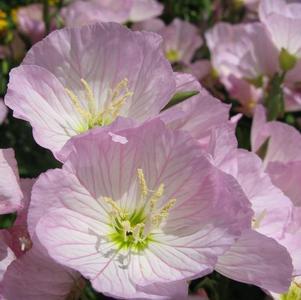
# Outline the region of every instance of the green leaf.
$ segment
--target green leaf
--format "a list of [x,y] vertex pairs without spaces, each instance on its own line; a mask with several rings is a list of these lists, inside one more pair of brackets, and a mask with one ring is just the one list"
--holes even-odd
[[186,91],[184,92],[180,92],[175,94],[169,102],[163,109],[164,110],[170,107],[180,103],[200,93],[198,92],[200,91]]

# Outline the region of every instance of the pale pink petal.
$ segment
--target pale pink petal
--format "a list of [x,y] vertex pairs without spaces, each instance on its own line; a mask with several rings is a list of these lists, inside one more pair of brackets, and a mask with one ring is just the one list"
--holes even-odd
[[83,286],[80,286],[80,275],[73,271],[56,263],[46,254],[35,248],[33,248],[23,256],[14,261],[9,267],[5,275],[3,282],[3,293],[6,300],[14,300],[18,299],[31,300],[38,300],[42,299],[49,300],[64,300],[73,293],[78,293]]
[[141,21],[159,16],[162,12],[164,7],[156,0],[133,0],[133,2],[129,17],[129,20],[133,22],[137,22]]
[[284,292],[289,288],[292,272],[292,268],[291,259],[286,249],[274,240],[258,233],[254,231],[247,231],[237,241],[223,256],[219,257],[218,263],[215,269],[220,273],[237,281],[253,284],[266,289],[276,292]]
[[274,162],[270,163],[267,167],[267,171],[269,174],[274,184],[282,190],[284,194],[286,194],[296,206],[301,206],[301,184],[300,186],[301,178],[301,172],[300,174],[301,166],[301,161],[293,161],[288,163]]
[[301,239],[301,208],[299,207],[295,207],[293,211],[293,214],[291,219],[288,225],[285,233],[282,239],[278,240],[282,245],[286,247],[291,256],[293,264],[294,270],[294,275],[297,276],[301,275],[301,259],[300,255]]
[[189,64],[184,68],[185,72],[189,73],[193,75],[199,80],[201,81],[202,80],[207,76],[209,75],[212,68],[211,63],[209,60],[202,59],[204,60],[198,60],[190,64]]
[[240,24],[238,25],[231,25],[227,23],[219,23],[206,33],[206,39],[212,55],[212,65],[221,76],[228,76],[231,74],[239,78],[251,79],[255,79],[262,75],[273,75],[278,67],[278,52],[269,37],[264,25],[259,23]]
[[265,125],[266,125],[267,120],[265,108],[261,105],[257,105],[255,110],[251,131],[251,144],[252,150],[253,152],[257,152],[262,144],[265,142],[268,137],[268,133]]
[[161,19],[157,18],[153,18],[155,19],[151,19],[135,23],[132,27],[133,30],[144,31],[158,32],[165,27],[165,26],[164,22]]
[[20,185],[23,195],[23,207],[18,212],[17,217],[12,227],[8,228],[7,230],[9,233],[9,244],[10,248],[14,251],[15,255],[18,257],[24,254],[24,252],[30,249],[32,245],[28,232],[28,221],[27,219],[28,215],[28,211],[31,199],[31,195],[32,187],[36,179],[21,179]]
[[194,77],[188,74],[176,74],[177,86],[177,92],[190,91],[200,91],[197,95],[190,98],[164,111],[160,114],[160,118],[170,127],[174,129],[179,129],[187,131],[196,139],[203,139],[207,138],[213,128],[220,125],[222,123],[228,122],[229,112],[229,106],[223,103],[219,100],[210,95],[208,91],[201,87]]
[[259,8],[259,13],[260,19],[266,26],[270,34],[273,41],[279,50],[285,48],[291,55],[297,55],[300,59],[301,53],[301,37],[299,29],[301,25],[301,7],[300,3],[290,4],[283,0],[276,0],[272,1],[266,0],[261,0]]
[[69,4],[69,5],[62,9],[61,14],[66,26],[70,27],[73,26],[81,26],[98,22],[110,22],[125,23],[129,18],[130,11],[133,4],[131,0],[101,0],[83,1],[75,1]]
[[2,235],[1,233],[0,248],[0,282],[2,282],[2,280],[7,269],[7,268],[15,258],[15,256],[13,252],[4,241],[3,239],[2,241]]
[[171,24],[164,28],[159,32],[162,36],[164,41],[164,50],[168,58],[169,51],[174,51],[177,53],[178,59],[176,60],[184,63],[189,64],[196,50],[201,46],[203,42],[198,31],[197,27],[186,21],[183,21],[177,18],[176,17]]
[[271,180],[267,173],[264,172],[263,166],[261,160],[256,155],[245,150],[238,150],[236,156],[237,157],[238,171],[235,177],[241,186],[251,203],[254,211],[253,224],[254,229],[268,236],[278,239],[282,236],[292,212],[292,202],[284,195],[280,189],[273,185]]
[[6,104],[14,111],[14,116],[18,118],[24,119],[30,122],[33,128],[33,133],[36,141],[43,146],[52,149],[54,152],[59,151],[69,138],[77,133],[76,128],[80,129],[83,121],[82,117],[78,114],[62,85],[55,76],[45,69],[38,66],[23,65],[10,72],[10,81],[7,93],[5,99]]
[[43,18],[43,5],[41,4],[31,4],[33,5],[24,6],[17,9],[17,21],[18,29],[21,33],[26,35],[32,42],[33,43],[35,43],[39,41],[44,37],[45,33],[45,24]]
[[[71,174],[64,170],[60,170],[50,170],[39,177],[33,188],[31,201],[28,216],[28,229],[32,238],[34,235],[36,226],[41,217],[49,211],[53,209],[66,207],[79,212],[84,212],[84,215],[98,221],[104,222],[104,227],[107,220],[103,206],[97,199],[93,197],[90,193],[78,180],[73,174]],[[43,196],[47,194],[46,198]]]
[[15,159],[14,150],[12,149],[0,149],[0,175],[1,173],[0,180],[0,214],[12,213],[22,208],[22,199],[23,195],[19,185],[19,177],[18,172],[17,163]]

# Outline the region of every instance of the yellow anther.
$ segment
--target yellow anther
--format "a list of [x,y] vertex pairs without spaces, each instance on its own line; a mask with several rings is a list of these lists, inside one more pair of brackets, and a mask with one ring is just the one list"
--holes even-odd
[[169,211],[174,205],[176,203],[176,199],[170,199],[161,209],[159,213],[156,214],[151,217],[151,222],[153,226],[158,227],[161,223],[162,221],[168,217]]
[[266,210],[263,210],[259,215],[257,218],[253,218],[252,223],[252,227],[255,229],[260,227],[260,224],[266,215]]
[[152,212],[154,208],[155,208],[158,201],[162,196],[164,192],[164,185],[162,182],[158,188],[152,195],[150,199],[150,208]]
[[137,174],[139,182],[140,190],[142,197],[145,198],[147,196],[148,192],[148,190],[144,174],[142,169],[137,169]]
[[88,104],[88,107],[91,114],[93,114],[94,113],[96,108],[95,107],[95,100],[93,92],[90,86],[86,80],[82,79],[80,80],[84,88]]
[[113,213],[114,213],[118,216],[123,219],[124,217],[125,219],[126,215],[118,205],[112,198],[108,197],[103,197],[104,201],[109,205],[112,207],[113,211]]
[[66,88],[65,89],[65,90],[72,102],[75,108],[78,112],[86,121],[90,119],[92,115],[91,114],[91,113],[84,109],[83,109],[77,96],[70,90]]
[[160,214],[164,216],[165,217],[167,217],[170,209],[173,207],[176,202],[176,199],[171,199],[167,202],[168,203],[164,205],[160,212]]
[[111,117],[115,117],[117,116],[128,97],[132,96],[133,92],[129,90],[128,85],[128,79],[126,78],[124,79],[118,83],[114,89],[110,91],[111,97],[110,101],[110,105],[107,109],[107,111],[113,116]]

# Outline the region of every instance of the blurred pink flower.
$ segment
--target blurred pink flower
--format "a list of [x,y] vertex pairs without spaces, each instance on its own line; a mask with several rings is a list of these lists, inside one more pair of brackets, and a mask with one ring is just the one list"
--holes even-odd
[[34,198],[42,200],[46,192],[49,200],[54,204],[40,219],[37,226],[37,235],[52,257],[59,262],[81,272],[92,284],[95,289],[107,295],[126,298],[164,299],[168,297],[183,299],[187,293],[186,280],[202,276],[212,271],[217,259],[235,240],[251,221],[251,212],[243,194],[232,178],[214,168],[200,151],[199,144],[186,133],[167,129],[160,120],[152,120],[138,127],[115,132],[113,133],[126,139],[127,143],[121,143],[111,136],[110,128],[94,129],[69,141],[72,150],[62,170],[51,170],[39,178],[33,190]]
[[[43,17],[43,4],[31,4],[31,5],[20,7],[17,11],[17,22],[18,30],[23,34],[27,36],[33,44],[41,40],[46,34],[45,29],[45,23]],[[51,29],[54,30],[55,28],[55,23],[51,21]]]
[[[23,299],[26,300],[40,299],[53,300],[64,300],[72,293],[80,292],[80,275],[73,271],[54,262],[49,256],[46,249],[42,246],[36,238],[34,232],[30,237],[27,227],[27,218],[30,201],[32,186],[36,180],[30,179],[21,179],[21,185],[24,197],[23,200],[24,206],[19,212],[16,220],[11,228],[1,231],[4,243],[9,247],[10,258],[9,263],[3,275],[0,285],[0,294],[7,300]],[[7,265],[8,257],[0,263]],[[46,205],[41,200],[40,206]],[[37,216],[37,210],[35,210]]]
[[256,104],[262,100],[263,91],[266,81],[265,77],[271,76],[278,71],[278,52],[269,37],[264,25],[259,23],[255,23],[232,25],[225,23],[220,23],[206,33],[206,39],[211,52],[211,59],[213,67],[219,76],[222,82],[233,97],[239,101],[243,107],[242,111],[246,113],[252,113]]
[[190,64],[193,57],[196,51],[203,43],[203,42],[197,27],[190,23],[177,18],[175,18],[172,23],[167,26],[160,20],[156,19],[145,21],[134,25],[134,29],[139,30],[144,30],[156,32],[163,37],[163,46],[165,55],[168,60],[172,63],[179,63]]
[[283,233],[277,240],[288,249],[293,261],[294,271],[294,275],[301,275],[301,263],[299,251],[300,248],[301,234],[300,226],[301,222],[301,209],[300,187],[301,147],[301,134],[294,128],[284,123],[275,121],[271,122],[266,121],[265,111],[262,106],[258,106],[255,112],[251,135],[252,147],[252,151],[263,152],[263,164],[266,171],[269,175],[274,185],[278,187],[292,202],[294,205],[289,219],[286,223]]
[[112,23],[104,23],[76,28],[63,29],[52,33],[42,41],[33,46],[27,55],[22,65],[11,71],[5,102],[14,112],[14,116],[28,121],[32,124],[35,140],[41,145],[50,149],[56,154],[70,138],[91,128],[110,124],[119,116],[130,117],[138,121],[143,121],[157,115],[160,111],[169,101],[175,92],[175,79],[170,65],[161,52],[161,36],[148,32],[133,32],[120,25]]
[[[251,226],[252,224],[253,231],[249,230],[245,231],[238,240],[223,256],[219,257],[218,262],[216,267],[217,271],[231,278],[277,292],[283,292],[289,287],[292,271],[291,257],[288,252],[281,241],[292,212],[292,205],[289,199],[276,187],[272,183],[268,175],[264,171],[260,159],[254,154],[242,149],[238,149],[235,134],[235,124],[230,123],[227,126],[223,125],[212,131],[212,136],[206,149],[210,155],[213,163],[222,170],[235,178],[249,200],[252,206],[254,213]],[[277,271],[281,268],[281,272]]]
[[157,16],[161,14],[163,10],[163,5],[154,0],[92,0],[86,1],[78,0],[73,2],[62,10],[62,16],[65,22],[66,26],[74,26],[85,25],[97,22],[109,22],[126,23],[127,21],[134,22],[146,20]]
[[23,204],[22,203],[22,199],[23,195],[19,185],[19,176],[18,172],[17,163],[15,159],[14,150],[12,149],[0,149],[0,175],[1,173],[0,180],[0,214],[5,214],[14,212],[22,208]]

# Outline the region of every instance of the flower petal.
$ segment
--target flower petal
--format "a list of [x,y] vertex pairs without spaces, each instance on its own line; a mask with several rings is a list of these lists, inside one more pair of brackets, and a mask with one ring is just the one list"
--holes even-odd
[[217,271],[226,276],[238,281],[256,285],[262,288],[277,292],[284,292],[289,288],[292,272],[292,266],[290,257],[286,249],[274,240],[258,233],[254,231],[246,231],[238,240],[224,255],[219,258],[216,268]]

